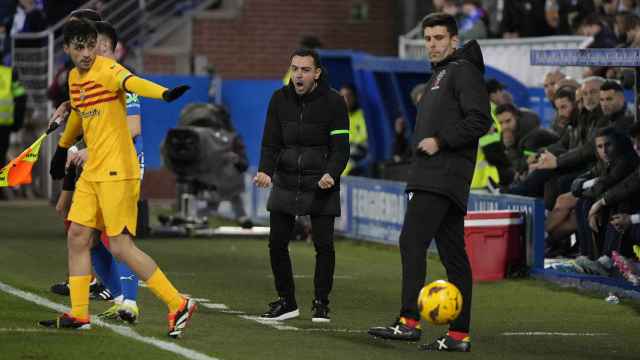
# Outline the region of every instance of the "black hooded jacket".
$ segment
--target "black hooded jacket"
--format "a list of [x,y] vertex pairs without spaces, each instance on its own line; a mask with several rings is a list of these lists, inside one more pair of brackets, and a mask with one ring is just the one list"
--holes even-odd
[[[340,215],[340,205],[339,194],[341,174],[347,163],[349,156],[349,121],[345,102],[341,95],[330,87],[323,74],[313,91],[302,96],[297,94],[292,83],[274,92],[270,101],[263,136],[261,158],[258,170],[272,177],[274,185],[267,205],[268,211],[277,211],[295,215]],[[326,172],[335,180],[335,186],[325,190],[319,188],[318,182]]]
[[[483,78],[484,64],[481,51],[478,42],[471,40],[443,61],[432,65],[433,73],[427,84],[426,90],[419,103],[414,134],[414,153],[408,179],[407,191],[426,191],[438,193],[448,197],[462,210],[466,211],[471,181],[474,171],[479,138],[487,133],[492,123],[490,115],[490,103]],[[416,147],[421,140],[430,137],[437,138],[441,149],[431,157]]]

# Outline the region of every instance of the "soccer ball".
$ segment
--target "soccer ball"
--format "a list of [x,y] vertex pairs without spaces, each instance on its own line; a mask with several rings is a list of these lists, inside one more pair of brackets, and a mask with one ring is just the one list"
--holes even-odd
[[442,325],[447,324],[456,319],[459,315],[462,309],[462,296],[458,288],[450,282],[443,280],[437,280],[423,287],[418,298],[418,307],[422,318],[432,324],[437,325]]

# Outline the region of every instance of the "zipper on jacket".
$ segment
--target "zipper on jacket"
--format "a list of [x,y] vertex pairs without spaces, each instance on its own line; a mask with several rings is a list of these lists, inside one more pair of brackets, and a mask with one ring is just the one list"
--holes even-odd
[[[298,156],[297,160],[298,170],[298,186],[297,186],[295,199],[296,207],[298,207],[298,201],[301,195],[303,166],[302,159],[302,155],[300,147],[301,133],[301,127],[303,119],[303,116],[305,105],[304,101],[301,101],[301,105],[299,114],[297,132],[298,130],[298,137],[297,148]],[[295,209],[298,210],[300,209]],[[295,211],[298,212],[300,211]]]

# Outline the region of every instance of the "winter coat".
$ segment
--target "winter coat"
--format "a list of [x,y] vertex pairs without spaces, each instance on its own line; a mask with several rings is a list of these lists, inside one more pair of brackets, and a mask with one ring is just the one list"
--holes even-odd
[[[414,152],[408,178],[407,191],[428,191],[446,196],[462,210],[466,212],[471,180],[473,176],[479,138],[487,133],[492,124],[489,99],[483,78],[484,64],[481,51],[477,42],[473,40],[441,62],[432,65],[433,72],[427,84],[426,90],[419,103],[413,142]],[[432,156],[416,148],[421,140],[434,136],[439,143],[440,150]]]
[[[327,215],[340,216],[340,176],[347,163],[349,156],[349,121],[345,102],[338,92],[330,88],[322,76],[313,91],[302,96],[297,94],[292,83],[274,92],[270,101],[263,135],[261,157],[259,170],[272,177],[273,187],[267,205],[267,210],[287,213],[293,215]],[[319,189],[318,182],[326,172],[335,180],[335,185],[329,189]]]
[[573,150],[561,155],[558,159],[558,169],[570,169],[574,168],[587,167],[596,160],[595,152],[593,151],[595,138],[595,134],[598,129],[610,126],[614,128],[619,132],[623,134],[628,134],[629,129],[634,122],[635,117],[632,111],[625,106],[617,112],[606,116],[602,115],[595,121],[592,124],[589,128],[584,130],[585,132],[586,141],[578,147]]

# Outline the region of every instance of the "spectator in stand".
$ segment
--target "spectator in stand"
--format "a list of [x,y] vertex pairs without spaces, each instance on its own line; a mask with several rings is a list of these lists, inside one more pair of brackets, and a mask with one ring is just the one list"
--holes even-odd
[[504,1],[503,17],[500,30],[503,38],[512,38],[533,37],[553,35],[554,31],[547,23],[545,16],[545,0],[522,0],[518,1]]
[[365,161],[368,154],[368,136],[367,127],[363,111],[359,104],[357,91],[354,85],[350,84],[346,84],[341,87],[340,92],[344,99],[347,105],[349,120],[349,141],[350,149],[349,160],[341,175],[366,176],[367,170]]
[[527,173],[528,167],[527,158],[544,146],[554,143],[558,138],[555,134],[546,129],[539,129],[539,122],[534,118],[522,116],[523,112],[514,105],[510,103],[498,105],[495,111],[496,116],[501,126],[501,139],[510,167],[509,171],[513,173],[513,176],[517,182]]
[[599,5],[597,9],[597,13],[594,14],[602,19],[611,28],[613,28],[615,23],[615,17],[619,12],[624,11],[620,0],[601,0]]
[[[570,131],[566,131],[562,138],[548,147],[555,147],[561,150],[572,145],[576,145],[579,137],[578,135],[579,131],[573,130],[578,124],[578,119],[579,115],[575,103],[575,93],[568,88],[561,88],[556,94],[554,98],[555,105],[559,116],[565,118],[561,121],[567,123]],[[523,181],[509,187],[506,192],[518,195],[540,197],[544,197],[545,184],[556,176],[553,170],[546,170],[538,169],[538,161],[529,164],[529,173]],[[530,157],[536,159],[542,158],[540,154]],[[553,203],[547,205],[548,210],[553,207]]]
[[[580,85],[575,79],[565,78],[557,82],[556,87],[556,92],[560,89],[567,89],[567,90],[575,93],[575,103],[577,108],[579,112],[582,111],[582,103]],[[567,128],[567,123],[563,122],[564,118],[560,117],[556,115],[552,121],[550,127],[559,137],[562,137]]]
[[[393,155],[393,162],[397,163],[410,161],[412,154],[409,138],[409,131],[407,131],[408,122],[402,117],[398,117],[394,123],[394,132]],[[415,86],[411,91],[410,96],[413,104],[416,108],[426,90],[426,83],[422,83]]]
[[[590,48],[596,49],[607,48],[613,48],[617,46],[617,38],[613,30],[614,24],[613,22],[611,26],[596,14],[592,14],[584,19],[578,31],[578,35],[589,36],[593,37],[593,42],[587,47]],[[606,77],[607,67],[587,67],[583,73],[583,77],[597,76]]]
[[[629,138],[611,127],[598,130],[595,139],[595,155],[598,160],[595,166],[588,172],[574,181],[571,192],[580,199],[576,208],[578,227],[576,234],[581,255],[576,260],[576,264],[587,272],[602,275],[608,275],[613,265],[611,257],[613,251],[622,251],[626,254],[631,254],[631,246],[622,246],[629,244],[627,234],[618,232],[613,225],[607,224],[610,215],[617,213],[627,213],[638,209],[638,200],[632,196],[615,204],[607,203],[607,208],[589,213],[593,203],[603,204],[601,198],[606,197],[607,192],[620,183],[637,169],[640,161]],[[599,219],[608,220],[600,223]]]
[[462,16],[459,22],[459,31],[460,41],[464,43],[468,40],[477,39],[483,39],[488,37],[488,27],[489,19],[479,0],[462,0],[462,6],[461,10]]
[[545,16],[547,23],[554,31],[554,35],[570,35],[574,34],[582,20],[591,14],[595,12],[596,8],[593,0],[582,0],[578,1],[572,0],[546,0],[545,7]]
[[626,12],[634,14],[638,16],[640,16],[640,2],[637,0],[622,0],[622,8],[621,12]]
[[19,0],[17,10],[15,14],[11,31],[11,35],[22,32],[39,32],[45,30],[47,26],[46,19],[44,12],[38,8],[37,8],[34,0]]

